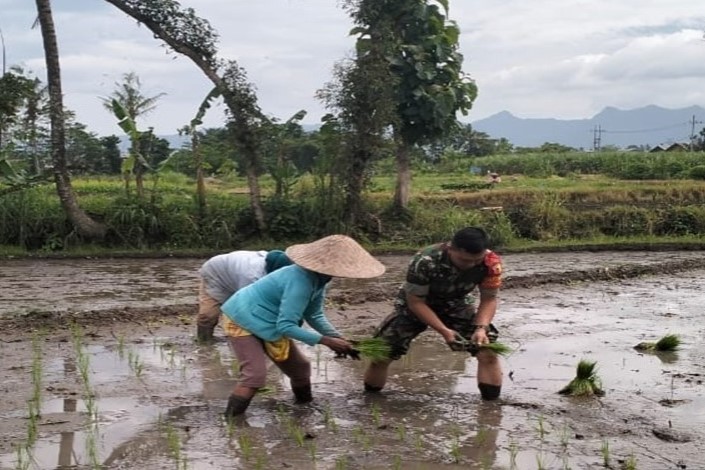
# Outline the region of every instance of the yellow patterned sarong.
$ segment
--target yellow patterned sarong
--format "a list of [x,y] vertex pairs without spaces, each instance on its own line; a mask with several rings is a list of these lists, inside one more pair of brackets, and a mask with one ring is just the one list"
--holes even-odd
[[[263,341],[266,353],[274,362],[282,362],[288,359],[289,355],[291,340],[287,338],[282,338],[282,339],[272,342]],[[230,320],[226,315],[222,315],[222,326],[227,336],[234,337],[249,336],[253,334]]]

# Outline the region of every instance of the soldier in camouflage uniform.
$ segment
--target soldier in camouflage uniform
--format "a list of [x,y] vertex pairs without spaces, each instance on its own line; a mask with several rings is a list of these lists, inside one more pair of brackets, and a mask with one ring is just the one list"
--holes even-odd
[[[386,383],[388,368],[391,362],[406,354],[413,339],[430,326],[441,335],[452,350],[466,350],[466,344],[484,344],[495,341],[499,333],[491,323],[496,311],[498,291],[501,285],[501,261],[498,255],[488,249],[489,239],[484,230],[476,227],[467,227],[457,232],[450,241],[425,248],[415,255],[409,265],[405,282],[398,293],[393,313],[384,320],[375,335],[386,339],[392,347],[391,360],[371,363],[365,374],[365,389],[370,392],[380,391]],[[499,361],[495,354],[489,351],[482,350],[474,354],[478,361],[478,386],[483,399],[492,400],[500,397],[502,373]],[[479,305],[475,308],[474,299],[470,294],[477,286],[479,290]]]

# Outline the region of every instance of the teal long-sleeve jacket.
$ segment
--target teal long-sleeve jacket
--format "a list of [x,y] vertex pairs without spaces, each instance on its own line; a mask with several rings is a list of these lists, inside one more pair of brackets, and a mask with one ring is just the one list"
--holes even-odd
[[[311,345],[318,344],[323,336],[341,337],[339,333],[328,320],[324,314],[323,309],[326,287],[330,277],[303,268],[297,265],[290,265],[267,275],[238,291],[224,302],[220,309],[234,322],[256,336],[266,341],[275,341],[285,337]],[[302,327],[304,322],[310,326],[314,332]]]

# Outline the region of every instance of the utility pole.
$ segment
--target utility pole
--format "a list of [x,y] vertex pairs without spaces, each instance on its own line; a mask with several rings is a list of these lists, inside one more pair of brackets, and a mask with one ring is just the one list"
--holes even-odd
[[601,148],[601,135],[603,131],[600,125],[599,125],[594,128],[593,133],[593,151],[595,152],[599,152]]
[[693,115],[691,121],[690,120],[691,124],[690,145],[690,150],[692,153],[694,149],[695,133],[695,125],[698,124],[703,124],[703,121],[696,121],[696,117],[697,116]]
[[2,73],[0,77],[4,76],[6,72],[6,52],[4,38],[1,28],[0,30],[0,41],[2,48]]

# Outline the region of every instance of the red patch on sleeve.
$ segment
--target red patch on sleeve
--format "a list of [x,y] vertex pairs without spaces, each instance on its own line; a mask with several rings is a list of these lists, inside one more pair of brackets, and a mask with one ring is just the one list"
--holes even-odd
[[488,268],[488,274],[491,276],[499,276],[502,272],[501,258],[494,252],[490,251],[484,258],[484,263]]

